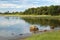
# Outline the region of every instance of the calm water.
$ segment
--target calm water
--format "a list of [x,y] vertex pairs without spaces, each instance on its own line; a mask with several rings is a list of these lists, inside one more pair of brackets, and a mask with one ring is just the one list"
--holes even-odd
[[4,17],[0,16],[0,36],[6,37],[10,37],[21,34],[30,33],[29,29],[30,25],[36,25],[39,29],[40,30],[50,30],[52,25],[53,27],[54,25],[55,29],[60,29],[60,18],[59,20],[53,19],[46,19],[34,18],[27,18],[15,17]]

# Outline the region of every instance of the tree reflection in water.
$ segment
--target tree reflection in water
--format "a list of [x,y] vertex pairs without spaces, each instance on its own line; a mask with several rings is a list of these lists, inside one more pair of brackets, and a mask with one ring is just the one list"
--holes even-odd
[[30,18],[26,17],[28,18],[21,18],[23,19],[27,22],[31,24],[37,24],[41,26],[50,26],[51,29],[54,29],[56,27],[60,27],[60,20],[58,19],[50,19],[38,18]]

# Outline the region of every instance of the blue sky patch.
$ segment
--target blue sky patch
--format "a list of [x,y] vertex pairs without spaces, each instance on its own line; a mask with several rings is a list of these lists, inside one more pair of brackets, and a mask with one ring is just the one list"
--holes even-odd
[[[25,9],[32,8],[32,7],[40,7],[40,6],[60,5],[60,0],[0,0],[0,12],[6,12],[6,11],[9,11],[12,12],[12,11],[19,11],[20,12],[20,11],[24,11]],[[13,10],[11,11],[11,10]]]

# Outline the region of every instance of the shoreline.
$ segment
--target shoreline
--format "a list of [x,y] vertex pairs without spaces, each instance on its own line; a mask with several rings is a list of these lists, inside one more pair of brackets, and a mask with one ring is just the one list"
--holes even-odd
[[3,16],[8,17],[16,17],[27,18],[25,17],[29,18],[33,18],[34,17],[39,18],[50,19],[59,19],[60,21],[60,14],[59,16],[55,16],[47,15],[0,15],[1,18],[1,16],[5,17]]
[[24,39],[33,35],[31,33],[27,33],[22,35],[17,35],[13,37],[1,37],[0,35],[0,40],[19,40]]
[[24,17],[60,17],[60,15],[55,16],[47,15],[0,15],[1,16],[13,16]]
[[30,33],[25,33],[27,34],[19,35],[18,35],[12,38],[8,39],[9,40],[21,40],[29,37],[33,35]]

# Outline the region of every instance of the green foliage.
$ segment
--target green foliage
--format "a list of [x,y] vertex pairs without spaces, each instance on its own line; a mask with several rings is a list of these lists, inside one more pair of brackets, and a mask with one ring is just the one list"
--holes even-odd
[[51,19],[50,18],[50,17],[45,18],[47,17],[35,17],[29,18],[31,17],[24,17],[26,18],[21,18],[23,19],[27,22],[31,24],[37,24],[41,26],[50,26],[50,28],[53,27],[59,27],[60,25],[60,21],[58,17],[58,19],[54,19],[57,17],[55,17]]
[[27,9],[23,12],[15,12],[9,13],[9,11],[4,13],[1,13],[0,11],[0,14],[5,14],[3,15],[8,14],[11,15],[9,14],[17,15],[15,14],[22,15],[50,15],[55,16],[53,15],[57,16],[55,15],[60,15],[60,6],[58,5],[55,6],[53,5],[49,6],[45,6],[43,7],[31,8]]
[[43,7],[31,8],[28,9],[23,12],[23,14],[30,15],[30,14],[39,15],[59,15],[60,14],[59,9],[60,11],[60,6],[54,6],[52,5],[48,7],[47,6]]
[[25,39],[26,40],[60,40],[60,32],[58,31],[54,31],[56,32],[47,32],[42,34],[34,35],[30,37]]

